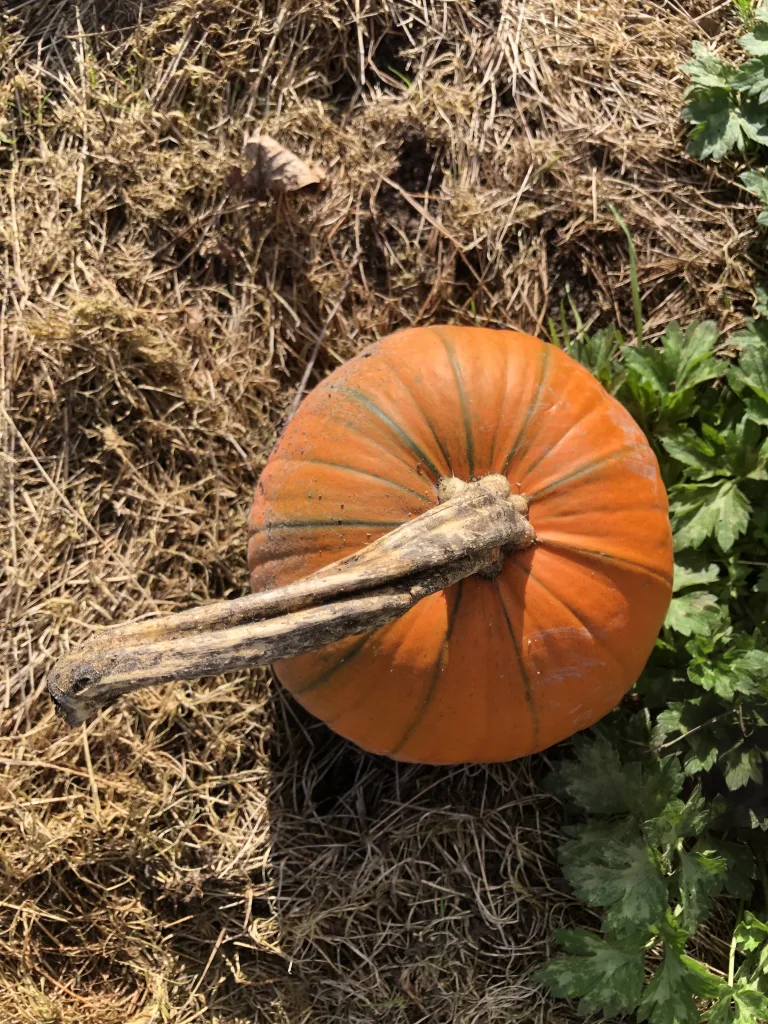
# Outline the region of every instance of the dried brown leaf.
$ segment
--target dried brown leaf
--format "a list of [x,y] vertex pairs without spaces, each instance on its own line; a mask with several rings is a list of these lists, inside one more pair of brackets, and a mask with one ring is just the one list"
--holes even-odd
[[245,155],[253,165],[245,176],[244,183],[247,188],[277,192],[294,192],[317,188],[325,179],[325,174],[321,169],[306,162],[274,139],[266,135],[260,135],[251,139],[245,146]]

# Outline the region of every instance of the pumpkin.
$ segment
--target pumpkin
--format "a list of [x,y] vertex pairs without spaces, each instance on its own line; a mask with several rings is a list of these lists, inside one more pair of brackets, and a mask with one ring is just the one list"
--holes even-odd
[[474,575],[426,598],[393,622],[274,665],[278,679],[306,709],[362,748],[404,761],[439,763],[504,761],[542,750],[592,724],[613,709],[638,678],[655,643],[671,598],[673,558],[667,499],[654,453],[633,418],[583,367],[554,346],[514,331],[439,326],[401,331],[373,345],[333,373],[303,401],[260,476],[250,517],[248,557],[253,591],[279,588],[350,554],[436,504],[442,480],[474,481],[498,473],[527,501],[537,543],[505,558],[495,579]]
[[278,678],[305,708],[361,747],[400,760],[436,763],[505,761],[542,750],[592,724],[613,708],[636,681],[652,649],[670,602],[673,561],[667,499],[654,454],[637,424],[585,369],[557,348],[518,332],[440,326],[402,331],[372,346],[328,377],[300,406],[261,474],[250,515],[248,556],[253,594],[160,618],[129,623],[94,637],[57,665],[48,682],[58,712],[74,724],[122,694],[155,682],[198,678],[234,668],[273,663]]

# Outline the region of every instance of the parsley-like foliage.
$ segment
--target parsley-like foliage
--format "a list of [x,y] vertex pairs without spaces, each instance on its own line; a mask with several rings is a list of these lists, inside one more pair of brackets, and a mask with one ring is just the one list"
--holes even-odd
[[[576,1000],[580,1013],[630,1014],[651,1024],[755,1024],[768,1021],[768,800],[765,795],[765,762],[768,757],[768,296],[758,288],[755,316],[742,331],[722,339],[715,323],[670,324],[658,342],[629,345],[616,327],[591,333],[576,315],[576,331],[569,330],[563,309],[559,328],[550,322],[551,339],[587,367],[634,415],[655,451],[669,495],[675,551],[673,597],[660,638],[636,689],[645,709],[631,719],[622,708],[573,743],[575,756],[558,764],[551,786],[578,821],[568,826],[559,853],[563,873],[574,895],[601,915],[602,930],[564,929],[554,936],[562,951],[538,975],[555,996]],[[691,949],[715,902],[736,920],[727,966],[694,958]]]
[[739,43],[746,56],[740,63],[722,59],[701,42],[694,43],[692,60],[681,68],[690,81],[685,93],[684,119],[692,125],[687,151],[698,158],[720,161],[730,158],[746,159],[748,166],[738,177],[744,188],[760,200],[764,208],[756,220],[763,227],[768,227],[768,96],[768,0],[762,0],[754,9],[748,0],[735,3],[749,29],[740,37]]

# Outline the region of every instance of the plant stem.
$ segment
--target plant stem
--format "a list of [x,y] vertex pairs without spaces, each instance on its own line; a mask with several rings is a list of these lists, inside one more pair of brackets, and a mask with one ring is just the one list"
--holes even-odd
[[729,987],[733,987],[735,972],[736,937],[738,926],[742,918],[744,906],[744,900],[740,899],[739,905],[729,952],[728,977],[728,983]]
[[700,724],[655,748],[659,752],[665,750],[691,735],[707,727],[723,718],[728,717],[735,714],[735,709],[730,709],[717,715]]
[[768,873],[766,870],[765,856],[761,852],[757,852],[756,857],[759,870],[761,883],[763,891],[764,913],[768,915]]
[[611,204],[609,209],[624,233],[627,240],[630,271],[630,280],[635,329],[638,344],[642,344],[643,336],[643,318],[638,276],[636,255],[630,231],[615,207]]
[[402,616],[420,600],[475,573],[498,575],[505,554],[531,546],[536,537],[525,515],[528,503],[519,495],[511,495],[508,480],[494,474],[470,485],[451,477],[441,482],[440,503],[369,544],[363,549],[287,586],[150,620],[124,624],[92,638],[55,667],[47,684],[59,714],[74,725],[123,694],[157,683],[215,675],[228,670],[259,666],[316,650],[350,636],[364,634]]

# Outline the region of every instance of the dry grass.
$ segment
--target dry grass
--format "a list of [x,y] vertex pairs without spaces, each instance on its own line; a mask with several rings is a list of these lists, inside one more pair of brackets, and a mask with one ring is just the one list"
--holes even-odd
[[[310,383],[378,335],[415,322],[475,322],[540,331],[570,285],[584,318],[630,324],[624,241],[607,208],[615,202],[633,230],[651,335],[674,315],[738,321],[748,301],[750,212],[726,182],[682,157],[679,66],[694,39],[716,34],[729,20],[729,6],[640,0],[423,1],[317,0],[122,2],[28,0],[8,14],[0,38],[0,388],[3,659],[0,683],[0,1013],[3,1024],[233,1024],[243,1022],[553,1022],[572,1020],[568,1008],[547,1006],[527,978],[548,952],[552,927],[572,913],[553,866],[558,810],[537,788],[544,761],[451,771],[399,766],[361,754],[297,711],[261,673],[141,694],[74,733],[55,721],[44,692],[47,669],[62,650],[105,623],[243,591],[245,522],[250,493],[323,329]],[[326,167],[330,184],[317,198],[253,199],[230,187],[245,135],[264,130]]]

